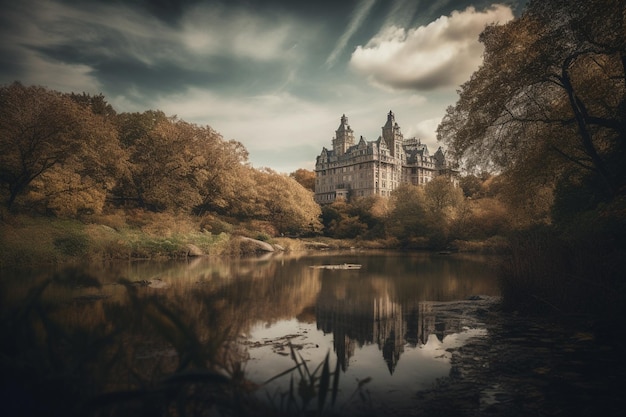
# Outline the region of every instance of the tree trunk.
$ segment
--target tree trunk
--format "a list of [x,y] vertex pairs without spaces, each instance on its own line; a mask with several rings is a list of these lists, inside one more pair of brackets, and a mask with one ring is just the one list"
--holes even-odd
[[587,113],[585,105],[578,97],[575,92],[568,73],[568,68],[571,61],[567,59],[563,66],[561,80],[564,88],[568,96],[569,102],[575,118],[581,141],[586,154],[590,157],[596,171],[601,178],[609,197],[615,196],[615,190],[603,159],[598,153],[593,142],[592,135],[587,127],[586,117]]

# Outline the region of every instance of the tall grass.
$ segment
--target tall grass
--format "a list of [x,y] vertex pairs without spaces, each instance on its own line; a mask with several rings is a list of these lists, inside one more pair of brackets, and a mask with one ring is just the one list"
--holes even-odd
[[624,272],[626,265],[624,248],[605,233],[585,234],[579,238],[559,233],[552,227],[545,226],[516,233],[510,238],[509,245],[510,252],[505,257],[500,273],[504,306],[511,310],[534,312],[552,312],[565,315],[590,315],[606,317],[622,317],[626,295],[626,280]]

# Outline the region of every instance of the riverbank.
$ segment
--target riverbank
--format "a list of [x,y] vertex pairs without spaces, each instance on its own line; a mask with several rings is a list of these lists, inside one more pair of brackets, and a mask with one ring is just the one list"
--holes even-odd
[[[269,242],[285,250],[302,250],[309,247],[299,239],[273,238],[265,232],[262,226],[253,224],[234,225],[217,218],[210,222],[188,216],[176,216],[168,214],[143,213],[125,214],[118,213],[111,216],[88,217],[80,220],[75,220],[38,216],[4,216],[0,221],[0,266],[27,266],[110,260],[178,259],[193,256],[232,256],[257,252],[258,246],[250,245],[248,238],[260,242]],[[320,247],[350,246],[352,242],[333,242],[323,240],[318,243]]]
[[[309,237],[277,237],[270,235],[262,223],[228,223],[228,219],[213,217],[196,218],[192,216],[138,212],[128,213],[119,212],[113,215],[87,216],[80,220],[62,219],[53,217],[4,214],[0,220],[0,267],[13,267],[115,260],[178,259],[193,256],[242,256],[265,251],[263,243],[269,244],[277,250],[292,251],[359,248],[370,249],[425,249],[421,248],[401,248],[398,240],[393,238],[368,240],[358,239],[334,239],[318,235]],[[496,252],[501,250],[504,244],[502,240],[494,239],[486,242],[454,242],[453,251],[486,252]]]

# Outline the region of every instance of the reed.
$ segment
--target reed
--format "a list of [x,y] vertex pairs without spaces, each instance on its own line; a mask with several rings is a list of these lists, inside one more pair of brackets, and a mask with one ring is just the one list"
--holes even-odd
[[[342,410],[335,407],[339,390],[339,360],[332,368],[329,353],[313,370],[290,344],[294,366],[271,379],[290,376],[292,382],[289,389],[266,402],[255,395],[264,385],[257,386],[246,378],[243,365],[244,355],[238,355],[236,347],[230,341],[240,331],[230,327],[217,310],[212,310],[210,300],[198,293],[192,312],[181,308],[180,300],[161,297],[150,292],[140,291],[136,283],[121,279],[118,284],[125,291],[126,299],[101,299],[94,303],[68,305],[55,303],[55,297],[45,296],[57,287],[100,287],[99,281],[92,276],[67,273],[55,275],[34,285],[19,301],[0,305],[0,362],[3,379],[0,389],[11,396],[3,400],[3,410],[9,415],[123,416],[130,415],[197,416],[210,414],[215,411],[222,415],[253,416],[304,416],[341,415]],[[359,385],[359,389],[369,381],[365,380]]]
[[566,315],[580,315],[611,316],[621,312],[623,303],[626,298],[625,283],[622,276],[624,264],[624,251],[604,234],[585,234],[584,238],[579,239],[562,235],[552,227],[543,226],[513,234],[509,240],[508,252],[504,257],[500,272],[502,295],[505,309],[538,313],[551,312]]

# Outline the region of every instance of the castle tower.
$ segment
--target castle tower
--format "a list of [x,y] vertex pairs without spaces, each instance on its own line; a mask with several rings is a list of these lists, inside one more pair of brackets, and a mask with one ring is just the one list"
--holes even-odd
[[349,147],[353,146],[355,141],[353,132],[348,123],[348,119],[344,114],[341,119],[340,125],[336,131],[336,136],[332,139],[333,149],[338,156],[343,155]]
[[400,130],[399,125],[395,122],[395,118],[393,113],[391,110],[388,114],[386,124],[382,128],[382,136],[390,150],[391,155],[400,159],[403,142],[403,136]]

